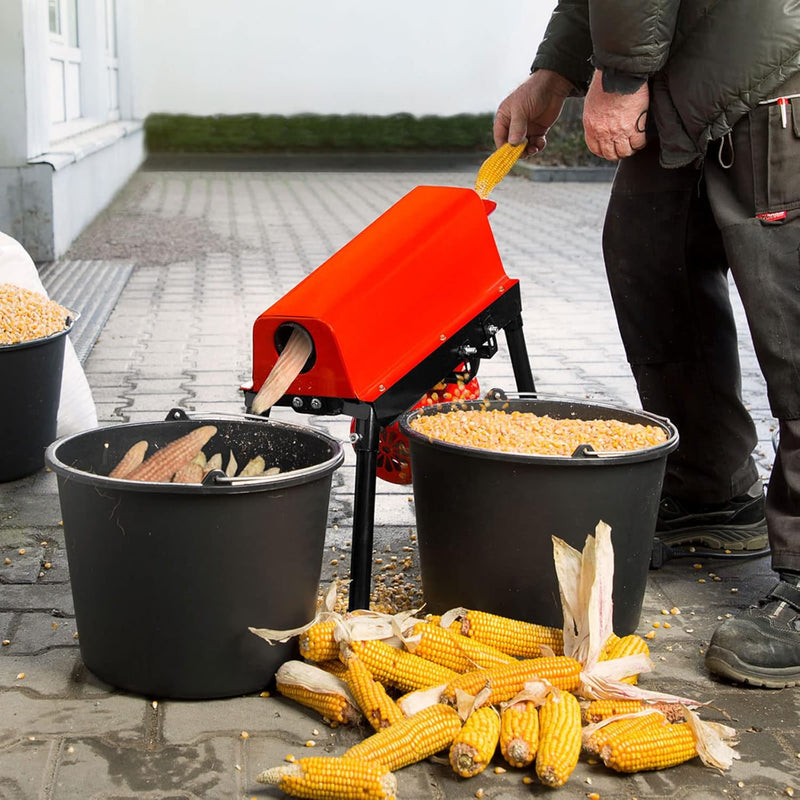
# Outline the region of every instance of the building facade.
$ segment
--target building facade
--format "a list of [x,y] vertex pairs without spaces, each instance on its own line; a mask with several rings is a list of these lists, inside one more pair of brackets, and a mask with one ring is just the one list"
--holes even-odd
[[132,175],[144,159],[144,134],[142,121],[133,118],[133,74],[129,0],[2,0],[0,7],[0,230],[19,240],[37,262],[59,258],[88,223],[101,211]]

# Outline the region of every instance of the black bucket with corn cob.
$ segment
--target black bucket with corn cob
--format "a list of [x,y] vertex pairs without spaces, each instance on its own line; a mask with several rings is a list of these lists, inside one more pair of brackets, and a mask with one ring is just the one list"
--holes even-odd
[[666,460],[678,443],[678,432],[669,420],[644,412],[597,403],[519,395],[500,399],[436,405],[411,411],[401,419],[401,428],[409,439],[423,590],[427,608],[435,614],[454,607],[476,608],[548,626],[562,627],[563,620],[551,538],[557,536],[579,550],[601,520],[611,526],[614,549],[614,631],[619,635],[631,634],[639,623]]
[[256,418],[191,418],[174,409],[166,421],[108,426],[60,439],[48,448],[45,460],[57,474],[72,592],[82,660],[93,673],[111,685],[153,698],[203,699],[236,696],[264,689],[280,664],[295,655],[296,640],[267,647],[249,632],[248,626],[287,630],[304,624],[315,615],[333,473],[345,458],[340,442],[315,429]]
[[74,314],[41,294],[10,284],[0,284],[0,403],[0,441],[4,442],[0,455],[0,482],[17,480],[43,469],[45,449],[56,439],[66,338],[74,320]]

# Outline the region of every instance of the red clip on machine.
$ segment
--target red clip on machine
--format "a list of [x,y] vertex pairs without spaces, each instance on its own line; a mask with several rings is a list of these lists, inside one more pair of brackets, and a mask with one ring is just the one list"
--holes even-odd
[[356,472],[351,566],[350,609],[368,608],[370,598],[377,456],[380,428],[395,421],[430,389],[464,363],[474,376],[481,358],[491,358],[497,351],[496,333],[504,329],[518,391],[536,391],[523,335],[519,282],[506,276],[487,217],[497,204],[480,198],[473,189],[424,186],[412,190],[255,320],[253,331],[253,384],[244,391],[248,409],[295,326],[302,326],[312,339],[313,351],[300,374],[277,404],[289,406],[302,413],[325,415],[347,414],[355,419]]

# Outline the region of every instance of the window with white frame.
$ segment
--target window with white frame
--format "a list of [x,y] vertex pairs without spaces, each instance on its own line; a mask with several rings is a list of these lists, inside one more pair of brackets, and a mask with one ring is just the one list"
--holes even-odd
[[52,124],[65,123],[81,117],[81,62],[82,58],[78,25],[78,0],[47,0],[50,38],[49,82],[50,102],[50,119]]
[[49,34],[49,62],[48,85],[50,109],[50,141],[56,141],[109,121],[119,119],[119,69],[117,35],[117,0],[39,0],[47,7]]

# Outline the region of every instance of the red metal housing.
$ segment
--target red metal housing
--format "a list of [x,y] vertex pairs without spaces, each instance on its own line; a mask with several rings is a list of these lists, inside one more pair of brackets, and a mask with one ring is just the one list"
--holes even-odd
[[293,383],[286,394],[351,399],[370,404],[518,282],[505,273],[487,217],[496,204],[481,199],[472,189],[421,185],[408,193],[294,288],[259,316],[253,326],[253,391],[258,390],[275,363],[288,335],[286,325],[299,324],[310,333],[315,350],[305,371]]

